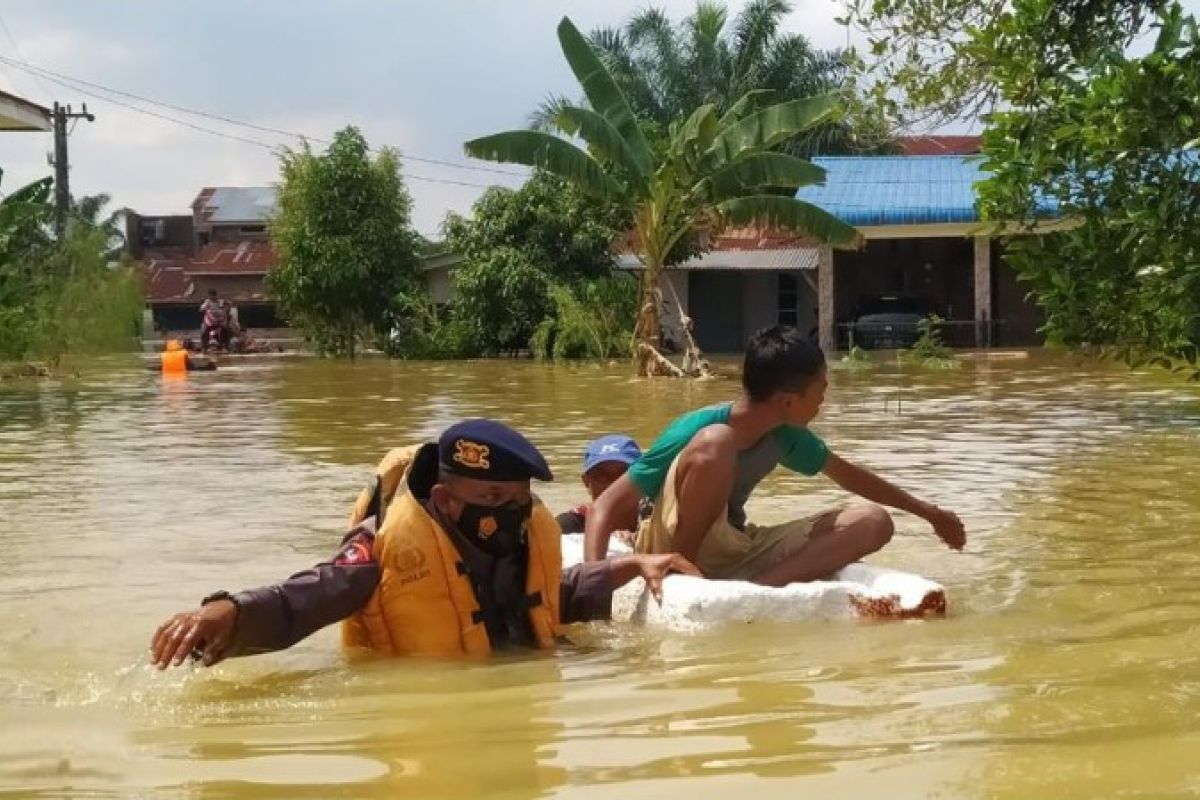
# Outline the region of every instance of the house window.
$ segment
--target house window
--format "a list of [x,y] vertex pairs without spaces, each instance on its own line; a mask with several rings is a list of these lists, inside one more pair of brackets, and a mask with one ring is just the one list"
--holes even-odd
[[165,221],[161,219],[143,220],[141,224],[143,245],[157,245],[162,244],[165,239]]
[[777,277],[777,322],[781,325],[796,326],[798,322],[799,310],[799,291],[798,280],[796,276],[783,273],[779,273]]
[[244,225],[240,227],[240,233],[249,235],[250,234],[261,234],[266,232],[266,225]]

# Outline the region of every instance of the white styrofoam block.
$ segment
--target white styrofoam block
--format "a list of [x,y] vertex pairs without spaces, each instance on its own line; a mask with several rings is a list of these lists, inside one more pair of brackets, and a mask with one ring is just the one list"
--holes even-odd
[[[763,586],[744,581],[712,580],[683,575],[672,575],[664,580],[662,605],[658,604],[647,591],[643,580],[636,579],[614,593],[612,619],[675,631],[700,631],[731,624],[744,624],[759,621],[780,622],[848,618],[918,618],[943,614],[946,606],[944,587],[916,574],[855,563],[838,572],[832,580],[798,583],[779,588]],[[569,566],[583,560],[582,535],[565,535],[563,539],[563,564]],[[630,550],[623,545],[615,541],[608,552],[613,556]]]
[[[583,562],[584,546],[584,534],[564,534],[561,538],[562,563],[564,568]],[[631,553],[632,549],[614,537],[610,541],[608,552],[609,556]]]

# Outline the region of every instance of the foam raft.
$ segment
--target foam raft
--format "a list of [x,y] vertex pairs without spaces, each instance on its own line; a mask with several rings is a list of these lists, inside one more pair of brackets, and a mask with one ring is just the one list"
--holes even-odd
[[[742,581],[704,579],[685,575],[671,575],[664,580],[661,606],[654,600],[641,579],[637,579],[613,593],[612,620],[678,632],[691,632],[709,630],[732,624],[847,619],[918,619],[946,614],[946,597],[944,587],[920,575],[859,563],[852,564],[835,574],[832,579],[773,588]],[[581,562],[583,554],[582,535],[564,535],[562,548],[564,567]],[[628,552],[628,548],[614,541],[609,554]]]

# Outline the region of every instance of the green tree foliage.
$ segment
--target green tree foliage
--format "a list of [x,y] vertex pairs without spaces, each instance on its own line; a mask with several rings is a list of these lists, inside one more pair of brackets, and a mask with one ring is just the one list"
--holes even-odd
[[432,360],[454,359],[479,354],[478,346],[470,340],[473,331],[457,319],[450,308],[440,308],[423,288],[415,288],[394,297],[395,325],[386,344],[389,356],[405,359]]
[[417,280],[417,236],[410,226],[411,201],[402,181],[398,154],[386,148],[372,159],[365,139],[355,127],[340,130],[324,154],[314,154],[308,146],[282,154],[278,214],[269,228],[280,263],[267,278],[285,316],[302,330],[321,353],[353,357],[360,342],[385,342],[395,316],[394,298],[412,290]]
[[491,188],[475,202],[470,218],[450,214],[445,223],[446,247],[464,258],[453,274],[455,303],[437,318],[438,324],[423,327],[432,338],[407,339],[400,349],[443,355],[455,346],[463,356],[514,354],[530,347],[535,330],[554,330],[560,311],[569,307],[563,298],[582,298],[610,275],[615,265],[614,245],[632,222],[624,208],[611,204],[597,202],[563,180],[538,170],[520,189]]
[[801,158],[772,151],[775,146],[834,117],[837,107],[836,97],[820,96],[755,109],[753,95],[743,97],[722,115],[709,103],[671,125],[664,147],[652,147],[644,129],[595,49],[566,17],[558,28],[563,52],[587,98],[589,107],[562,106],[554,119],[560,133],[587,143],[586,150],[548,131],[516,130],[466,142],[467,155],[494,161],[525,164],[555,174],[598,201],[621,206],[634,220],[632,239],[643,266],[636,331],[639,375],[652,374],[663,366],[659,352],[662,269],[681,240],[698,232],[711,232],[725,225],[762,225],[805,233],[826,241],[847,245],[858,241],[857,231],[826,212],[793,196],[796,188],[823,180],[824,171]]
[[[720,115],[732,108],[737,101],[752,91],[756,106],[819,95],[843,93],[848,101],[855,95],[845,52],[839,50],[825,51],[814,49],[803,34],[783,32],[782,25],[793,6],[786,0],[752,0],[732,20],[724,3],[699,0],[692,15],[675,24],[662,9],[651,7],[637,13],[620,26],[596,29],[588,37],[637,117],[665,131],[673,121],[685,118],[700,106],[710,103]],[[794,155],[848,153],[877,148],[886,137],[885,129],[857,127],[845,118],[831,118],[781,144],[781,149]],[[571,103],[562,97],[549,100],[530,118],[536,128],[552,128],[558,111]]]
[[[1020,107],[993,113],[985,137],[985,151],[993,176],[982,189],[983,208],[992,218],[1030,220],[1039,201],[1053,200],[1062,215],[1080,223],[1076,230],[1042,239],[1023,237],[1009,245],[1010,259],[1047,311],[1047,331],[1054,339],[1070,345],[1090,344],[1114,347],[1132,361],[1156,354],[1197,365],[1197,348],[1200,344],[1200,154],[1194,149],[1200,130],[1200,43],[1195,22],[1175,7],[1156,20],[1157,40],[1151,52],[1139,57],[1127,55],[1121,42],[1097,49],[1081,67],[1087,80],[1045,79],[1039,96]],[[1016,96],[1018,84],[1002,84]],[[1023,39],[1036,33],[1030,30],[1021,32]]]
[[568,283],[608,275],[613,266],[615,241],[633,220],[619,205],[599,203],[562,179],[542,171],[537,171],[517,190],[498,187],[490,188],[475,202],[470,219],[452,214],[447,217],[444,228],[448,250],[463,255],[468,264],[489,257],[494,250],[506,247],[519,250],[527,260],[555,281]]
[[470,355],[513,355],[527,348],[534,331],[541,322],[553,313],[553,304],[550,298],[551,277],[521,250],[511,246],[497,248],[461,264],[454,274],[455,299],[452,313],[453,318],[465,335],[465,341]]
[[558,360],[569,359],[629,357],[632,353],[633,335],[628,323],[636,313],[637,283],[631,276],[620,274],[581,283],[573,288],[561,285],[553,286],[550,293],[554,306],[554,314],[541,322],[534,332],[531,348],[537,358]]
[[131,350],[142,306],[140,279],[127,267],[110,261],[110,231],[84,217],[73,217],[62,240],[54,240],[50,233],[50,179],[45,179],[13,191],[0,204],[0,360],[19,361],[36,358],[56,364],[68,356]]
[[35,257],[44,243],[44,227],[49,217],[48,201],[52,185],[50,179],[44,179],[21,188],[7,195],[0,203],[0,360],[18,360],[26,357],[35,339],[38,322],[36,311],[39,294],[36,286],[41,279],[35,268]]
[[110,262],[110,237],[104,229],[81,225],[69,225],[64,238],[42,253],[36,263],[38,272],[43,276],[34,309],[33,337],[27,355],[56,364],[66,357],[130,351],[136,342],[143,302],[141,280],[130,265]]
[[843,20],[864,35],[869,43],[865,54],[852,60],[871,101],[899,128],[935,126],[958,121],[974,122],[1003,103],[1036,100],[1040,80],[1086,79],[1086,64],[1114,46],[1123,49],[1144,33],[1160,12],[1179,4],[1173,0],[1023,0],[1017,3],[1002,0],[843,0],[847,12]]
[[954,369],[961,366],[961,362],[954,358],[953,353],[945,346],[941,333],[942,318],[936,315],[931,315],[917,322],[919,336],[910,349],[901,355],[907,360],[930,369]]
[[1020,236],[1010,240],[1007,256],[1046,313],[1048,338],[1070,345],[1092,344],[1117,349],[1132,360],[1154,354],[1195,364],[1200,337],[1200,119],[1200,58],[1196,21],[1176,2],[1119,2],[1115,0],[1025,0],[1014,5],[998,2],[921,3],[904,0],[884,3],[850,2],[852,17],[875,33],[873,70],[884,80],[893,79],[897,117],[944,119],[985,111],[984,148],[990,178],[979,186],[984,216],[1028,228],[1049,210],[1072,222],[1074,229],[1045,237]]
[[106,211],[112,199],[108,193],[100,193],[71,199],[70,214],[72,223],[101,231],[106,236],[106,257],[111,260],[119,259],[126,244],[125,221],[128,209],[122,208],[112,211]]

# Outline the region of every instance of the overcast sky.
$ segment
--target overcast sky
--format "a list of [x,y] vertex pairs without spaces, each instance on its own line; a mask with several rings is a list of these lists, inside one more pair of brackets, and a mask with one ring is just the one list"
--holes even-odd
[[[406,2],[375,0],[211,0],[184,3],[180,0],[0,0],[0,56],[24,60],[63,75],[182,107],[321,138],[350,123],[360,126],[372,146],[393,145],[405,155],[405,173],[414,201],[414,224],[423,234],[435,234],[447,210],[465,211],[483,189],[419,178],[475,184],[519,183],[479,161],[472,170],[420,162],[417,157],[466,164],[460,144],[469,138],[523,125],[529,112],[550,93],[578,94],[558,47],[554,28],[566,9],[581,30],[618,23],[648,3],[643,0],[433,0]],[[76,195],[109,192],[117,205],[148,213],[184,213],[200,188],[207,185],[264,185],[277,180],[277,159],[270,148],[296,140],[158,108],[158,113],[268,145],[264,147],[193,130],[89,95],[103,93],[85,86],[66,87],[0,62],[0,87],[42,104],[87,102],[97,120],[76,125],[70,141],[72,191]],[[49,174],[50,134],[9,133],[0,135],[1,191]],[[803,33],[818,47],[845,47],[848,33],[833,21],[843,6],[835,0],[796,0],[786,28]],[[694,8],[694,0],[660,0],[654,3],[679,20]],[[743,7],[743,0],[729,0],[731,13]]]
[[[350,123],[360,126],[372,146],[395,145],[404,155],[467,164],[460,145],[469,138],[523,125],[527,115],[548,93],[578,93],[559,50],[554,28],[566,9],[581,29],[617,23],[647,4],[641,0],[505,0],[438,0],[434,2],[384,2],[380,0],[207,0],[203,2],[124,0],[0,0],[0,56],[21,59],[54,72],[174,105],[321,138]],[[78,123],[70,139],[71,187],[74,195],[109,192],[116,203],[141,211],[184,213],[202,185],[265,185],[277,180],[277,160],[270,149],[193,130],[86,95],[100,91],[86,87],[67,88],[0,62],[0,88],[43,104],[87,102],[97,120]],[[433,235],[448,210],[467,211],[482,188],[421,180],[417,177],[485,185],[520,181],[496,173],[417,162],[404,161],[418,231]],[[0,134],[1,191],[49,174],[50,133]],[[828,0],[796,0],[786,26],[824,47],[845,46],[847,33],[833,21],[841,6]],[[157,112],[233,135],[277,145],[295,140],[156,108]],[[664,0],[655,4],[680,19],[694,7],[694,0]],[[731,12],[744,3],[730,0]]]

